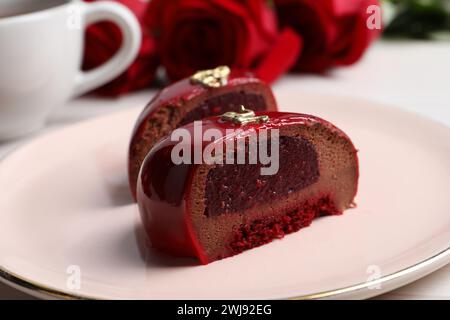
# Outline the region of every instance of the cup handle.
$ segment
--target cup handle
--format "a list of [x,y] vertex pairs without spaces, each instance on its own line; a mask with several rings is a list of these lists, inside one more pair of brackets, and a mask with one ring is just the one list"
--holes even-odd
[[88,25],[103,21],[109,21],[115,23],[121,30],[123,39],[121,48],[118,51],[109,61],[94,69],[86,72],[80,71],[77,75],[75,81],[75,88],[73,94],[74,97],[79,96],[104,84],[115,78],[125,71],[137,56],[140,48],[142,39],[140,25],[133,13],[127,8],[119,3],[109,2],[99,2],[95,3],[80,3],[83,17],[83,30],[85,31]]

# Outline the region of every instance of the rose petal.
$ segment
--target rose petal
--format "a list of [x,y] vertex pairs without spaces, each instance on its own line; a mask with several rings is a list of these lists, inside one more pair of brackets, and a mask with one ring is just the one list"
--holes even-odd
[[278,37],[268,53],[260,63],[255,72],[259,78],[269,83],[273,82],[280,76],[287,71],[294,65],[298,58],[302,49],[303,42],[299,35],[293,30],[287,27]]

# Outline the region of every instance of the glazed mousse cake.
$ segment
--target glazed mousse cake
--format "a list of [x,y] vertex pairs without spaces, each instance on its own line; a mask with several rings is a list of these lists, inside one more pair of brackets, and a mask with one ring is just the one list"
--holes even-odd
[[[241,140],[246,159],[250,159],[250,136],[256,134],[259,143],[265,138],[269,149],[278,143],[278,169],[275,174],[262,174],[262,168],[268,168],[267,163],[227,164],[206,164],[174,163],[172,154],[178,143],[169,136],[160,141],[150,152],[143,163],[138,183],[137,198],[143,224],[153,247],[173,255],[197,257],[203,265],[270,242],[309,225],[315,217],[342,214],[345,209],[352,207],[357,190],[358,176],[358,165],[357,152],[349,138],[340,130],[328,122],[310,115],[274,112],[261,112],[252,117],[255,121],[236,122],[224,117],[213,117],[196,124],[189,124],[181,128],[194,137],[198,128],[205,132],[212,129],[222,133],[224,138],[200,143],[202,151],[214,149],[214,145],[228,140],[235,149]],[[193,150],[197,142],[191,141],[189,147]],[[233,129],[235,133],[231,135],[229,129]],[[279,136],[273,134],[275,128]]]
[[220,115],[228,111],[238,111],[241,104],[256,111],[262,111],[266,110],[277,111],[277,106],[270,87],[263,82],[247,72],[235,71],[224,66],[214,69],[201,71],[190,77],[170,85],[157,94],[152,101],[148,104],[139,117],[135,126],[129,148],[129,163],[128,168],[130,189],[135,198],[137,177],[143,160],[155,143],[174,129],[189,123],[209,116]]

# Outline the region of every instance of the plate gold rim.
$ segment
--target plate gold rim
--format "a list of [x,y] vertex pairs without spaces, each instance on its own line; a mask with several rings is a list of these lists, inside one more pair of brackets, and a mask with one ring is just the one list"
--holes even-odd
[[[450,255],[450,247],[434,255],[411,266],[398,271],[375,280],[328,291],[298,296],[283,298],[289,300],[304,300],[330,298],[368,288],[374,286],[406,276],[423,268],[433,264]],[[90,296],[71,293],[54,288],[49,287],[41,283],[28,279],[8,270],[4,267],[0,267],[0,278],[7,284],[12,284],[20,289],[24,289],[51,297],[60,299],[73,300],[101,300],[103,299]]]

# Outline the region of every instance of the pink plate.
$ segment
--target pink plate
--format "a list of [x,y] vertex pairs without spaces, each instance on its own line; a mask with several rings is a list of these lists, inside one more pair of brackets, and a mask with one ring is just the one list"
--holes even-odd
[[346,212],[343,216],[318,219],[308,228],[270,244],[206,266],[197,265],[191,259],[176,259],[150,251],[141,250],[142,236],[136,205],[131,202],[126,180],[126,152],[132,126],[139,110],[135,109],[75,125],[40,137],[12,154],[0,163],[0,275],[4,281],[40,297],[70,297],[140,299],[184,298],[188,299],[253,298],[365,298],[381,294],[417,279],[447,264],[450,260],[450,129],[419,116],[394,108],[357,100],[301,94],[292,95],[280,94],[279,99],[284,110],[315,114],[333,122],[347,133],[360,151],[361,174],[357,208]]

